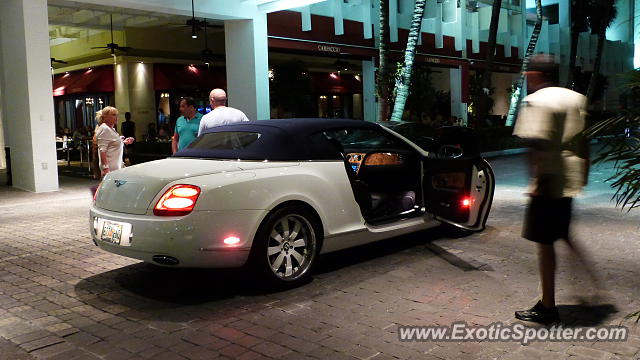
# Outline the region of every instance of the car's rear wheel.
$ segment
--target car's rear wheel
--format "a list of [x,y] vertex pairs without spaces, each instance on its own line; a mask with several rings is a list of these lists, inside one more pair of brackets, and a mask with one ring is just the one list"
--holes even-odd
[[315,261],[321,237],[320,231],[314,216],[308,211],[302,207],[294,206],[288,206],[276,210],[267,216],[256,235],[252,251],[252,263],[255,269],[272,281],[281,284],[295,284],[302,281],[307,277]]

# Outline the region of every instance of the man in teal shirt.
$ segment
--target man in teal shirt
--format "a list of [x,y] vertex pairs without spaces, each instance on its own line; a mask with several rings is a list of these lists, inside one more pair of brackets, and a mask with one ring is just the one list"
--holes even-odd
[[186,97],[180,100],[179,109],[182,115],[177,120],[174,133],[172,140],[172,152],[174,153],[186,147],[197,137],[201,118],[204,116],[196,111],[194,98]]

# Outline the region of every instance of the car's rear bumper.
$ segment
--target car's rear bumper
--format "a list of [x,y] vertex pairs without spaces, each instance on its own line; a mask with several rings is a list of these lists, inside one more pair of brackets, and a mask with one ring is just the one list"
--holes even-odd
[[[179,267],[210,268],[231,268],[243,266],[247,261],[250,249],[234,249],[214,251],[201,251],[197,250],[164,252],[143,250],[120,246],[109,243],[105,241],[96,239],[97,246],[106,251],[123,256],[140,260],[162,266]],[[165,261],[161,261],[158,257],[169,257],[176,260],[176,264],[170,265]]]
[[[92,206],[90,210],[89,226],[93,241],[98,247],[109,252],[155,264],[167,266],[207,268],[217,268],[240,267],[246,263],[258,225],[264,216],[265,210],[210,211],[194,212],[184,217],[162,217],[150,215],[131,215],[104,210]],[[94,229],[94,218],[117,222],[131,224],[131,238],[119,245],[100,239],[101,229]],[[230,236],[238,237],[241,241],[235,246],[230,246],[223,243],[223,239]]]

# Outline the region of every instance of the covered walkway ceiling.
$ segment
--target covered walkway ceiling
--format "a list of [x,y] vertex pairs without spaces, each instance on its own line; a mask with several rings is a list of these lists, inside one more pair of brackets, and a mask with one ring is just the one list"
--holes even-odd
[[[140,28],[164,26],[183,26],[192,16],[191,1],[187,0],[180,1],[168,0],[110,0],[107,6],[103,0],[48,0],[48,9],[50,45],[55,45],[76,39],[90,36],[102,31],[108,31],[110,27],[110,16],[112,16],[114,30],[122,30],[126,28]],[[196,18],[207,18],[210,24],[221,26],[224,20],[237,19],[251,19],[257,14],[274,12],[322,2],[327,0],[194,0],[194,12]]]

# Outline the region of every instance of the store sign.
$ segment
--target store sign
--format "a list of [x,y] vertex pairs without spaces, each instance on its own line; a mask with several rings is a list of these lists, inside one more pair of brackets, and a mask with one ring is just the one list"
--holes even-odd
[[434,63],[438,64],[441,63],[441,59],[432,57],[426,57],[424,58],[425,62]]
[[341,52],[341,48],[337,46],[324,45],[320,44],[316,46],[318,50],[324,52],[339,53]]

